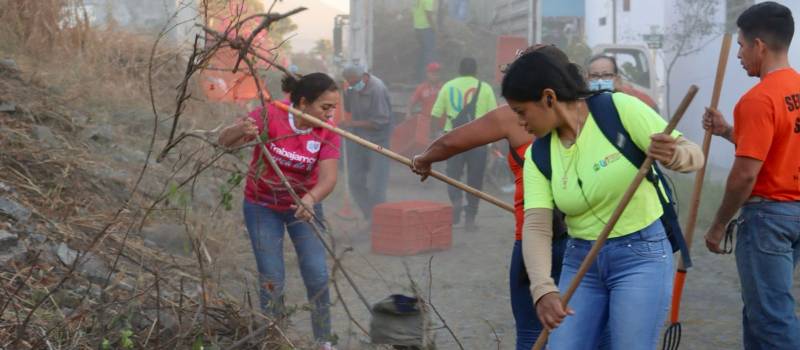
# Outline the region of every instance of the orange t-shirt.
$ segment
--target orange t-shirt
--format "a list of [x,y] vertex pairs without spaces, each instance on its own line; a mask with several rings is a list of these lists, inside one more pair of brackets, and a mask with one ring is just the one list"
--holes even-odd
[[778,201],[800,201],[800,74],[790,68],[769,73],[739,100],[734,110],[734,138],[736,142],[736,156],[762,160],[763,164],[751,195]]
[[[510,169],[514,175],[515,181],[514,206],[516,223],[515,228],[515,240],[522,240],[522,228],[524,221],[524,202],[523,179],[523,166],[518,163],[510,152],[507,157]],[[510,151],[514,151],[523,161],[527,149],[532,143],[526,143]]]

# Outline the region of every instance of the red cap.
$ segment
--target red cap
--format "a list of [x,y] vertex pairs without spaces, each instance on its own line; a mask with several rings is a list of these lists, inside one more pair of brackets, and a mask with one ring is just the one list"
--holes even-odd
[[436,62],[433,62],[427,65],[427,72],[436,72],[440,70],[441,66],[440,64]]

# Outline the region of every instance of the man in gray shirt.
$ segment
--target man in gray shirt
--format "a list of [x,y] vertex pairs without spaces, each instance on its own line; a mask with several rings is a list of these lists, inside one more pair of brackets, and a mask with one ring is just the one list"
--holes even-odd
[[[349,85],[344,96],[344,109],[351,114],[351,120],[342,122],[338,125],[347,129],[357,135],[383,147],[388,149],[389,142],[392,129],[392,117],[389,93],[384,83],[377,77],[365,71],[363,67],[356,65],[347,65],[343,71],[343,76]],[[385,201],[389,171],[389,159],[378,153],[370,150],[353,142],[347,141],[346,146],[346,152],[350,191],[365,219],[371,223],[372,207]]]

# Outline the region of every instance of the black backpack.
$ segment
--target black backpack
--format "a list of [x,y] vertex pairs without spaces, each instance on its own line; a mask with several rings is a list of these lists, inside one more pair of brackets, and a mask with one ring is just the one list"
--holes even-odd
[[[646,153],[633,142],[630,135],[624,127],[613,101],[611,93],[600,93],[586,99],[588,107],[598,126],[608,141],[631,163],[638,168],[643,164],[646,158]],[[673,252],[680,250],[684,265],[687,269],[692,266],[690,255],[680,226],[674,200],[673,191],[659,166],[654,162],[652,171],[647,175],[646,179],[655,186],[663,210],[663,214],[660,219],[665,229],[668,238],[673,248]],[[532,152],[532,159],[542,174],[550,181],[552,174],[550,148],[551,133],[534,141]],[[666,196],[662,193],[661,188],[665,191]]]
[[481,86],[484,84],[478,79],[478,85],[475,94],[468,104],[458,113],[456,117],[451,120],[451,124],[454,129],[468,123],[475,119],[476,110],[476,106],[480,96]]

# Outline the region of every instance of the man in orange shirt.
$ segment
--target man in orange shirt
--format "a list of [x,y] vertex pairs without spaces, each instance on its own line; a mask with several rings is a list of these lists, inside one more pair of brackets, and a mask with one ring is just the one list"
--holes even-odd
[[704,117],[704,127],[736,144],[736,157],[729,176],[723,201],[705,238],[707,249],[718,254],[726,253],[719,245],[725,235],[726,225],[741,207],[741,213],[734,223],[739,226],[736,248],[736,262],[740,278],[743,303],[743,336],[745,349],[800,349],[800,322],[794,310],[795,301],[792,295],[793,271],[800,259],[800,75],[790,67],[787,54],[794,32],[794,20],[788,7],[770,1],[751,6],[738,17],[738,57],[748,76],[760,77],[760,82],[740,98],[734,110],[734,125],[730,127],[718,111],[709,109]]

